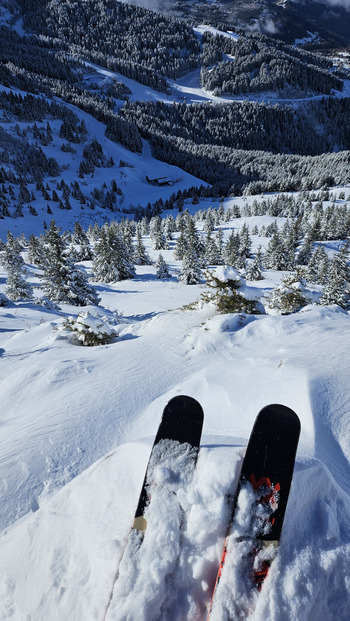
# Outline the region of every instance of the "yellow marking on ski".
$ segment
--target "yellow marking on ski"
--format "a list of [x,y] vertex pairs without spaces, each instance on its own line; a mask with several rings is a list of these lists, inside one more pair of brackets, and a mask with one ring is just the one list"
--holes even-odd
[[147,523],[146,519],[142,516],[137,516],[139,517],[134,518],[132,529],[138,530],[141,531],[145,531],[147,528]]
[[259,540],[259,542],[261,546],[262,549],[265,548],[272,546],[276,548],[279,546],[279,541],[277,540]]

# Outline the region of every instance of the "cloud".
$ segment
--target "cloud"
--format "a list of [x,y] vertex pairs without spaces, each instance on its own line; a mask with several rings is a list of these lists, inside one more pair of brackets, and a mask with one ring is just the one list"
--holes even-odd
[[[350,12],[350,0],[314,0],[316,1],[329,6],[342,8],[349,12]],[[301,3],[300,2],[300,0],[291,0],[297,4]]]
[[236,18],[236,23],[238,28],[240,28],[246,32],[255,33],[253,32],[271,35],[278,33],[279,31],[278,27],[267,10],[263,10],[260,15],[258,19],[256,18],[250,21],[249,23],[241,21],[239,18]]
[[332,6],[336,6],[341,7],[350,12],[350,0],[325,0],[325,3],[330,5]]
[[164,10],[165,6],[165,0],[123,0],[130,4],[132,4],[143,7],[144,8],[156,11],[160,11]]

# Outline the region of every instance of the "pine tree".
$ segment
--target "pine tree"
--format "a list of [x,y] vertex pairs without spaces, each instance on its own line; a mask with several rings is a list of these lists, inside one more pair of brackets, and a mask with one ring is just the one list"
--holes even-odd
[[133,239],[132,241],[133,233],[131,223],[129,219],[125,220],[123,220],[120,225],[120,229],[122,241],[126,249],[128,256],[132,257],[134,253]]
[[161,250],[168,249],[169,247],[168,243],[162,229],[162,224],[160,216],[155,216],[151,219],[150,226],[150,235],[153,241],[155,250]]
[[260,245],[253,260],[249,265],[246,271],[245,276],[247,280],[252,281],[256,281],[261,280],[264,278],[262,274],[262,256],[261,247]]
[[208,232],[205,242],[205,259],[208,265],[220,265],[220,256],[218,248],[214,238],[213,237],[211,232]]
[[309,303],[305,290],[305,281],[301,271],[297,270],[295,273],[284,275],[281,280],[280,284],[275,286],[268,299],[268,303],[267,308],[276,311],[280,314],[290,314],[298,311]]
[[313,246],[313,235],[311,230],[309,230],[304,239],[301,246],[298,251],[297,256],[297,263],[300,265],[308,265],[312,254]]
[[42,264],[44,256],[42,245],[40,239],[31,234],[28,241],[28,259],[31,264],[40,266]]
[[88,283],[88,279],[85,273],[75,265],[72,260],[70,264],[69,285],[69,296],[71,303],[77,306],[95,305],[99,304],[100,299],[94,287]]
[[176,245],[174,251],[174,258],[178,260],[183,260],[184,257],[188,247],[187,239],[186,235],[184,231],[181,231],[179,236],[178,237]]
[[164,231],[165,237],[167,241],[171,241],[173,237],[173,234],[176,230],[176,226],[175,221],[172,215],[169,215],[165,220],[164,227]]
[[245,258],[249,258],[251,249],[252,242],[249,233],[249,227],[244,223],[241,229],[240,234],[240,239],[239,254]]
[[118,334],[111,328],[99,317],[93,315],[88,312],[80,312],[77,318],[69,317],[63,322],[64,327],[73,333],[73,344],[77,344],[85,346],[92,346],[105,345],[113,342],[117,338]]
[[103,282],[115,282],[135,277],[135,269],[124,244],[120,233],[115,227],[109,226],[104,226],[101,230],[99,239],[95,246],[95,256],[93,262],[93,270],[95,278]]
[[170,273],[169,272],[168,266],[163,257],[161,253],[160,253],[156,262],[155,266],[157,270],[157,278],[160,279],[167,279],[171,277]]
[[236,263],[239,256],[240,238],[239,234],[232,231],[228,239],[223,251],[223,259],[227,265],[234,267],[236,266]]
[[348,241],[333,257],[330,263],[326,282],[323,293],[320,299],[320,303],[323,305],[327,305],[336,304],[345,309],[349,308],[350,302],[350,272],[348,263],[349,245]]
[[233,267],[222,266],[213,271],[206,272],[207,285],[214,293],[206,293],[202,295],[202,299],[206,302],[213,302],[216,308],[219,313],[236,313],[257,314],[261,313],[258,302],[254,300],[248,299],[244,296],[240,290],[245,283],[244,280]]
[[41,265],[43,272],[40,278],[42,282],[42,287],[45,294],[50,300],[60,302],[70,302],[69,291],[69,276],[70,266],[68,258],[65,251],[66,249],[65,243],[60,234],[60,232],[53,219],[43,241],[43,247],[44,259]]
[[133,259],[136,265],[149,265],[151,262],[150,258],[147,253],[143,242],[141,233],[140,228],[137,228],[136,235],[136,242],[133,257]]
[[12,301],[23,299],[33,298],[33,290],[30,284],[24,279],[23,274],[25,273],[24,262],[22,256],[16,249],[6,245],[4,250],[1,253],[1,261],[8,273],[5,292],[8,298]]
[[95,245],[94,251],[93,270],[95,280],[106,283],[111,283],[116,282],[117,278],[116,271],[113,259],[113,249],[109,242],[108,228],[103,227],[100,232],[100,236]]
[[217,260],[216,265],[219,265],[223,263],[223,254],[222,256],[224,243],[223,241],[224,239],[224,233],[222,228],[219,228],[215,236],[215,242],[217,249]]
[[198,284],[201,279],[201,270],[198,257],[194,247],[190,246],[186,252],[183,259],[181,272],[178,278],[179,282],[189,285]]
[[263,260],[265,269],[280,270],[289,269],[289,264],[286,255],[285,249],[281,238],[278,232],[276,230],[272,236],[267,247]]
[[196,225],[194,218],[188,215],[187,220],[187,229],[186,227],[185,232],[187,243],[187,249],[191,247],[193,248],[198,258],[202,256],[205,252],[205,248],[201,241]]
[[329,268],[329,259],[326,251],[324,245],[317,245],[313,251],[310,258],[307,268],[307,276],[308,280],[314,283],[322,285],[325,284]]
[[204,230],[209,234],[214,231],[215,227],[215,220],[213,212],[214,211],[210,208],[207,209],[204,226]]

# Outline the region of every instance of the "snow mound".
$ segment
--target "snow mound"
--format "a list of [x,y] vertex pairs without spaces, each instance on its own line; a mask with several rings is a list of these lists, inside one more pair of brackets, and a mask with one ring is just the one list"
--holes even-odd
[[230,266],[224,265],[220,265],[211,272],[214,277],[219,279],[222,282],[227,282],[231,281],[243,284],[244,281],[241,275],[237,271],[237,270]]

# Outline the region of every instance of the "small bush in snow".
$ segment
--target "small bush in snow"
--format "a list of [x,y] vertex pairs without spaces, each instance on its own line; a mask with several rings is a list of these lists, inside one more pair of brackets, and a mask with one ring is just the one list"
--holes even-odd
[[71,317],[67,318],[63,323],[65,328],[74,333],[74,337],[73,342],[86,346],[93,346],[109,344],[117,337],[117,333],[106,324],[101,318],[93,316],[88,312],[80,312],[77,318]]
[[56,303],[49,299],[45,297],[41,297],[39,298],[35,297],[33,301],[35,305],[40,306],[42,306],[48,310],[57,312],[61,311],[61,307]]
[[273,310],[280,314],[290,314],[296,312],[305,306],[310,303],[305,291],[305,282],[302,277],[301,273],[299,270],[293,273],[283,276],[280,284],[273,289],[268,299],[267,310]]
[[219,266],[216,270],[206,273],[207,281],[207,285],[215,292],[202,295],[202,299],[206,302],[213,302],[220,313],[235,313],[260,314],[261,310],[259,308],[260,304],[255,300],[247,299],[239,289],[246,283],[234,268],[226,266]]

